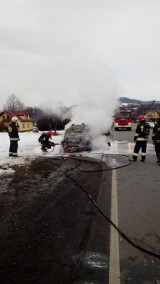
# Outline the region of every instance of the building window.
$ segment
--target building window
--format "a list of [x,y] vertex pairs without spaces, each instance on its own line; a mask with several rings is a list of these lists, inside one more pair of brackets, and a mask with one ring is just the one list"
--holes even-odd
[[22,127],[25,128],[25,123],[23,123]]

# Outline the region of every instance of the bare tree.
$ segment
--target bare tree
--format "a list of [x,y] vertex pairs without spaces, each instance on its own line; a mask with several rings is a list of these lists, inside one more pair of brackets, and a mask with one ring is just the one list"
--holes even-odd
[[20,111],[24,109],[24,105],[18,98],[17,103],[17,110]]
[[10,111],[18,111],[24,109],[24,105],[23,104],[20,100],[16,95],[13,94],[9,96],[7,102],[5,106],[4,104],[4,109]]

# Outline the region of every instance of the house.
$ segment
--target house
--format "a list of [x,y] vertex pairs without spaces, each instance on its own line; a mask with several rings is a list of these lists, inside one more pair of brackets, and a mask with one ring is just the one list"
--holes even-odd
[[4,112],[0,112],[0,131],[7,131],[7,128],[10,122],[12,117],[15,116],[18,118],[19,130],[20,132],[31,131],[33,130],[33,126],[34,120],[31,119],[29,115],[29,112],[25,111],[2,111]]
[[154,111],[155,110],[151,111],[148,111],[146,114],[146,116],[147,120],[151,121],[155,121],[154,120],[160,117],[160,112]]

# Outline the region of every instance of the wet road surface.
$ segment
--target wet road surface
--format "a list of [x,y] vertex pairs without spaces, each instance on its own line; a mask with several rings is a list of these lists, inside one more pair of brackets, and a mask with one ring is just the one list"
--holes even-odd
[[[0,283],[9,284],[30,284],[34,283],[39,284],[72,284],[127,284],[155,284],[160,283],[160,264],[159,259],[143,251],[126,241],[125,237],[117,233],[116,228],[110,236],[112,226],[110,220],[135,244],[150,251],[158,254],[160,250],[159,206],[160,202],[160,167],[157,165],[153,146],[150,139],[147,150],[147,158],[145,163],[140,162],[130,163],[129,158],[132,154],[134,145],[133,141],[134,129],[130,132],[118,131],[113,133],[114,137],[110,147],[104,145],[105,152],[89,155],[85,161],[84,157],[69,159],[65,161],[48,158],[38,159],[32,162],[30,166],[16,166],[16,175],[1,179],[0,210],[0,234],[1,240],[0,247],[1,251],[0,260]],[[64,173],[68,173],[71,178],[67,177]]]
[[[118,223],[118,227],[136,246],[130,244],[119,233],[118,239],[120,259],[119,260],[120,278],[114,283],[140,283],[144,284],[151,283],[160,283],[160,257],[154,257],[152,254],[159,256],[160,254],[160,230],[159,221],[160,211],[159,207],[160,201],[160,167],[156,162],[156,158],[153,146],[151,142],[151,133],[147,149],[147,156],[145,164],[139,161],[139,160],[128,167],[120,168],[116,170],[117,182]],[[133,141],[134,129],[131,133],[123,132],[115,132],[115,141],[111,150],[113,152],[118,154],[122,153],[131,156],[133,151],[134,145]],[[121,163],[120,156],[117,156],[117,165]],[[152,253],[144,253],[143,248]]]

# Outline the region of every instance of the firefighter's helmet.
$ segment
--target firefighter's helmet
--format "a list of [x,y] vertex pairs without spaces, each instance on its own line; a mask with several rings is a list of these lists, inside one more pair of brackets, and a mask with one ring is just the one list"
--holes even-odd
[[50,138],[53,134],[52,133],[52,132],[53,131],[48,131],[47,134]]
[[18,120],[18,118],[14,116],[14,118],[13,116],[11,120],[13,121],[11,122],[17,122]]
[[138,118],[139,121],[145,121],[145,116],[144,115],[140,115]]

